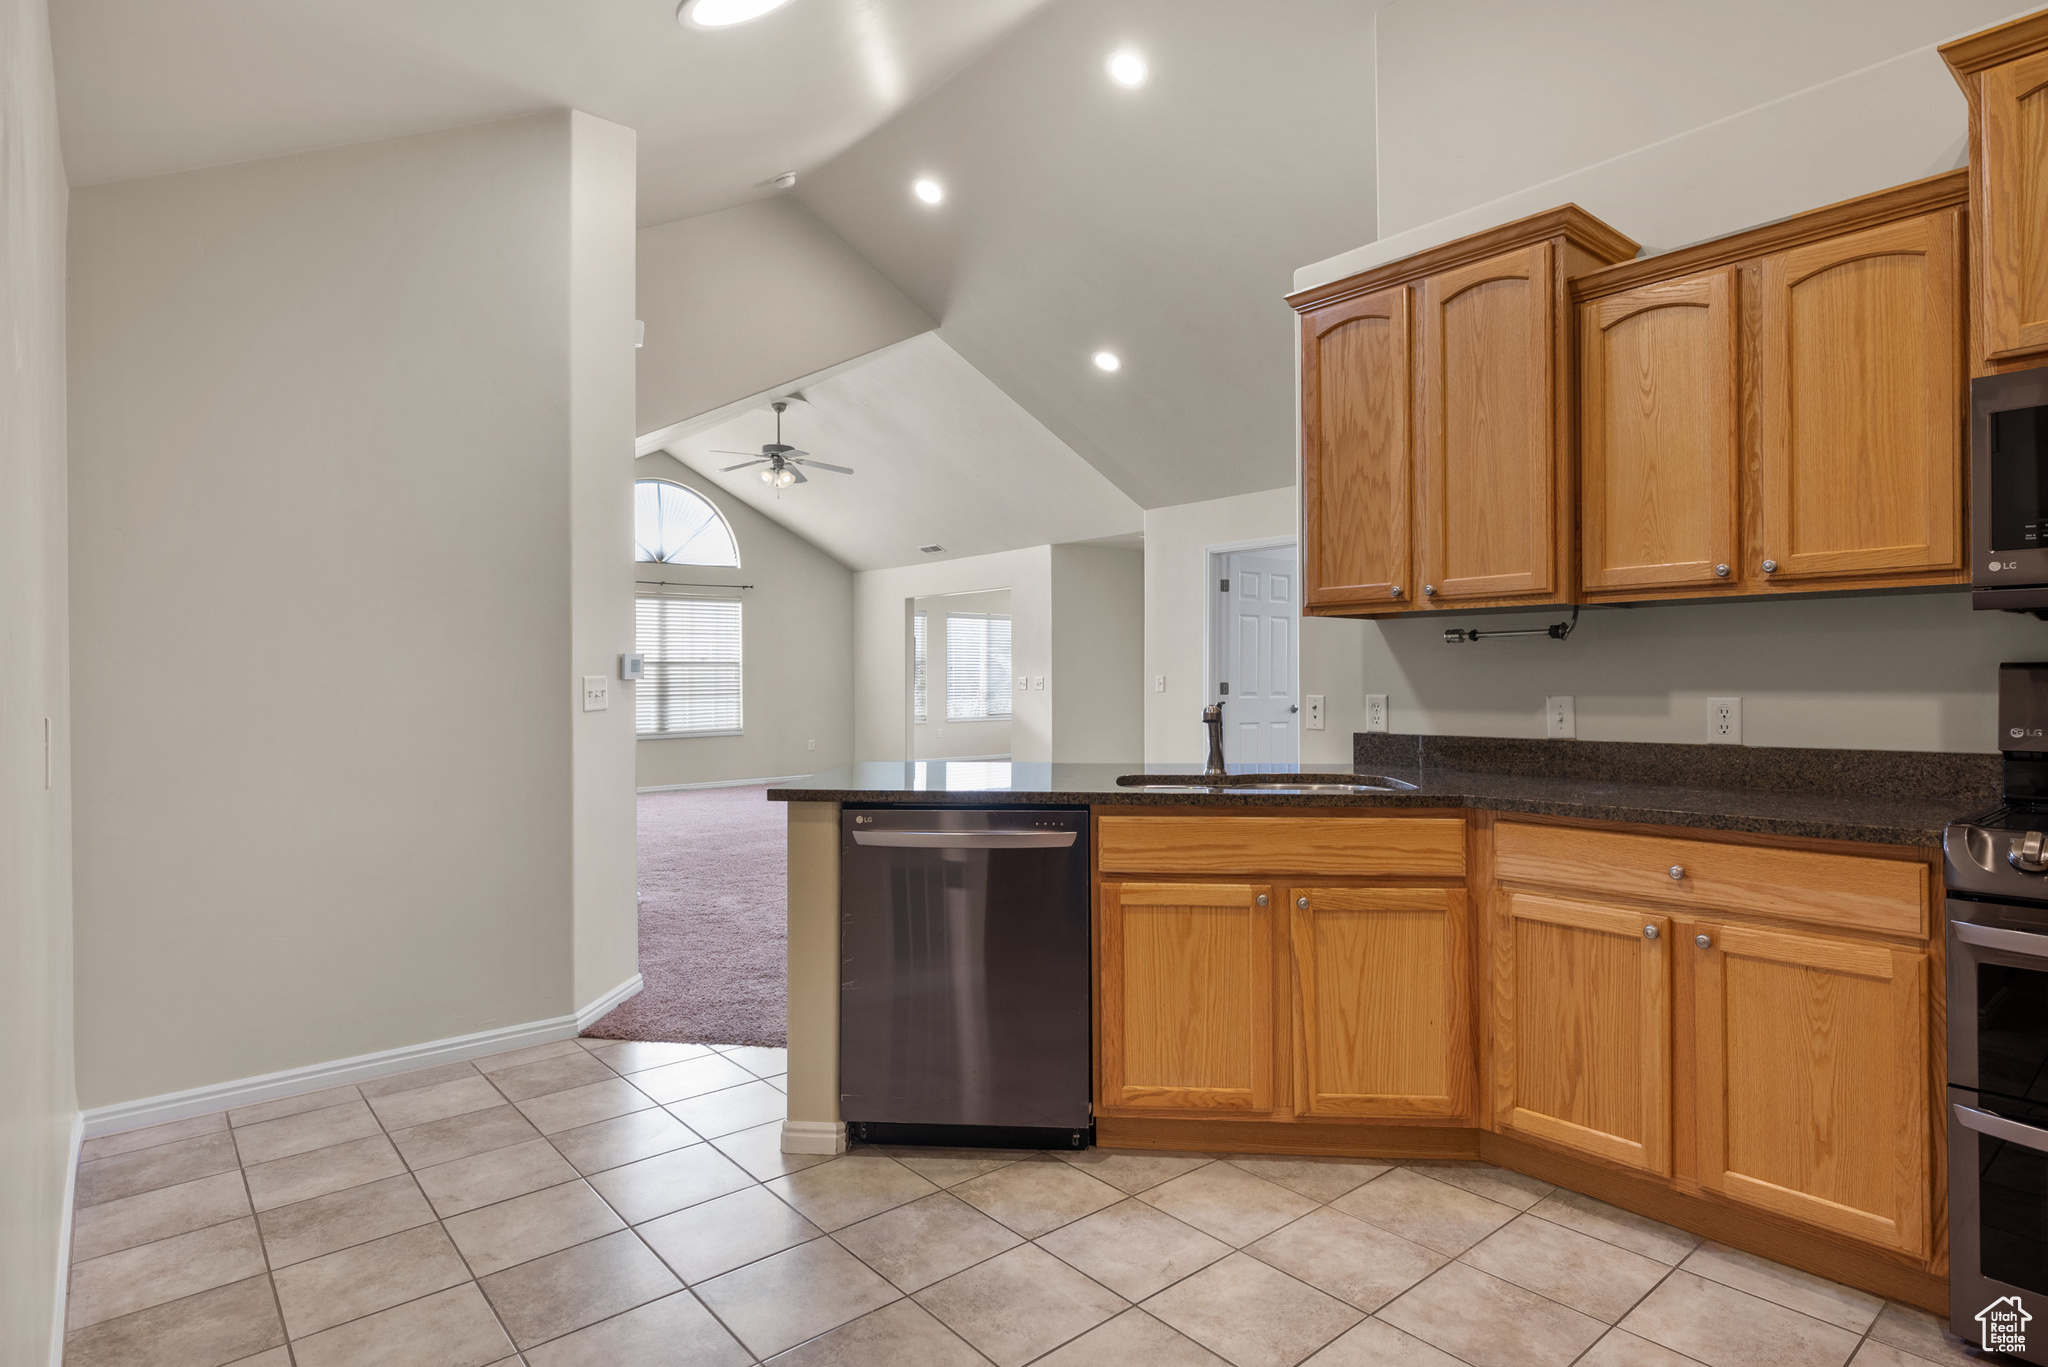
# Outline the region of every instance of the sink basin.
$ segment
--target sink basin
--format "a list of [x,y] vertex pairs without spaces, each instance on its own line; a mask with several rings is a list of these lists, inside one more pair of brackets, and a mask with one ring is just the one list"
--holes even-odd
[[1135,774],[1118,777],[1117,785],[1155,791],[1210,792],[1236,790],[1311,793],[1356,793],[1414,791],[1417,785],[1382,775],[1330,774],[1305,773],[1294,775],[1268,774],[1233,774],[1212,779],[1202,775]]

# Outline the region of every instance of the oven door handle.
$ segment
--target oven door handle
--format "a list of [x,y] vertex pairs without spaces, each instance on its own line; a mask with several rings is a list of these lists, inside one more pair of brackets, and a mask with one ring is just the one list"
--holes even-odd
[[856,844],[874,847],[959,849],[1069,848],[1075,843],[1077,831],[932,831],[880,830],[857,830],[852,833]]
[[1950,925],[1959,941],[1979,947],[2000,950],[2033,958],[2048,959],[2048,935],[1987,926],[1966,921],[1951,920]]
[[1991,1137],[2012,1142],[2039,1152],[2048,1153],[2048,1131],[2018,1122],[1996,1114],[1952,1102],[1952,1109],[1956,1118],[1964,1127]]

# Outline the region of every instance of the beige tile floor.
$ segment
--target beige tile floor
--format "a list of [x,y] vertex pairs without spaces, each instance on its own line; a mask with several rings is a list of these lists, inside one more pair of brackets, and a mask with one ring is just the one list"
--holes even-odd
[[1686,1367],[1915,1367],[1972,1360],[1931,1316],[1694,1237],[1535,1180],[1479,1164],[1406,1164],[1096,1151],[1080,1154],[865,1148],[835,1159],[780,1154],[782,1051],[577,1039],[87,1141],[80,1168],[66,1360],[70,1367],[704,1367],[773,1362],[779,1367],[1221,1367]]

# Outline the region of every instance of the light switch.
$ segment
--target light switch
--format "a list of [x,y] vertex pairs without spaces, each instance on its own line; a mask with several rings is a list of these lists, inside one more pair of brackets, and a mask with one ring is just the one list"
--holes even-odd
[[1045,676],[1033,676],[1032,685],[1034,689],[1042,691],[1045,687]]
[[1162,693],[1166,691],[1166,675],[1160,674],[1155,677],[1155,691]]
[[608,680],[604,675],[583,676],[583,710],[587,712],[608,710]]
[[810,751],[816,751],[816,743],[815,739],[808,740],[807,749]]
[[1030,684],[1029,676],[1017,676],[1015,680],[1016,691],[1021,692],[1028,691]]

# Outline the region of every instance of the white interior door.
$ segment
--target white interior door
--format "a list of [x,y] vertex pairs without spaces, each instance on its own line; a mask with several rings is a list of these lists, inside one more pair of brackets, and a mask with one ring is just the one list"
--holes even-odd
[[1218,585],[1223,633],[1217,696],[1224,704],[1226,759],[1233,764],[1295,764],[1299,755],[1299,701],[1296,677],[1298,601],[1298,575],[1292,546],[1230,553],[1223,559],[1228,571]]

